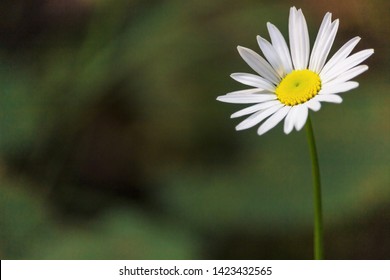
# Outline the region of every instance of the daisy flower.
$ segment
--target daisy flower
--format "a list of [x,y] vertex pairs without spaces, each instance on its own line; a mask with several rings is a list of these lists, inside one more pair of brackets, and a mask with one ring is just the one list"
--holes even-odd
[[373,49],[366,49],[351,55],[350,54],[361,38],[355,37],[346,43],[326,62],[329,53],[335,38],[339,24],[339,19],[332,21],[332,13],[327,13],[324,17],[311,52],[307,24],[301,9],[291,7],[289,17],[289,38],[290,48],[288,48],[286,41],[277,27],[268,22],[267,26],[271,42],[257,35],[257,42],[265,58],[250,49],[238,46],[238,52],[244,60],[257,74],[241,73],[235,73],[231,75],[233,79],[252,88],[231,92],[217,98],[218,101],[241,104],[254,104],[231,115],[232,118],[250,115],[235,127],[237,131],[250,128],[261,123],[257,132],[261,135],[273,128],[284,119],[284,131],[287,135],[295,128],[298,132],[306,122],[309,110],[318,111],[321,106],[321,102],[341,103],[342,99],[339,94],[358,87],[358,83],[350,80],[367,70],[368,66],[358,65],[374,53]]

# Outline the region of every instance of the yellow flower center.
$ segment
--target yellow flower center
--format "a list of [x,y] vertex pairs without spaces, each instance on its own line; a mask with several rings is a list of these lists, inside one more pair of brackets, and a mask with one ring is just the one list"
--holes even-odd
[[317,95],[321,88],[321,80],[318,74],[312,71],[308,70],[294,70],[285,77],[283,79],[277,87],[275,92],[279,101],[286,105],[291,106],[297,105],[305,102]]

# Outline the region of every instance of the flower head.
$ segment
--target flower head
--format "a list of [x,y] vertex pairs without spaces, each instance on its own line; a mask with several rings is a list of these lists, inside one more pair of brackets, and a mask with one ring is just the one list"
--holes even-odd
[[326,62],[329,53],[335,38],[339,24],[339,20],[331,20],[331,13],[327,13],[324,17],[311,52],[307,25],[302,10],[291,7],[289,18],[289,36],[290,50],[279,30],[272,23],[267,23],[271,43],[257,35],[257,41],[263,54],[266,59],[250,49],[238,46],[239,53],[244,60],[257,74],[241,73],[235,73],[230,76],[235,80],[253,88],[231,92],[217,98],[217,100],[228,103],[247,104],[254,104],[231,115],[232,118],[251,115],[237,125],[236,130],[243,130],[254,126],[262,122],[257,131],[260,136],[274,127],[284,119],[284,132],[288,135],[294,128],[299,131],[305,125],[308,115],[308,110],[319,111],[322,102],[341,103],[342,99],[338,94],[358,87],[358,83],[350,80],[368,69],[367,65],[358,65],[374,53],[373,49],[366,49],[351,55],[350,54],[361,38],[355,37],[346,43]]

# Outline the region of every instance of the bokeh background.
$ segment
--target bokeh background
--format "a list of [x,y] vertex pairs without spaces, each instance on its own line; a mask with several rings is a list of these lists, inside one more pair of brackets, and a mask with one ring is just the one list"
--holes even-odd
[[289,7],[293,5],[303,9],[313,41],[325,12],[331,11],[341,22],[332,53],[357,34],[363,38],[356,49],[375,48],[375,54],[367,60],[370,70],[357,78],[361,85],[358,89],[344,94],[343,105],[326,105],[313,116],[322,173],[325,226],[326,256],[330,259],[390,259],[390,152],[389,66],[390,8],[388,0],[333,0],[329,1],[221,0],[1,0],[0,5],[0,258],[6,259],[312,259],[312,193],[310,160],[304,131],[285,136],[280,125],[262,137],[257,136],[255,129],[239,132],[233,130],[238,121],[228,117],[243,106],[216,102],[216,96],[244,87],[229,78],[231,72],[252,72],[235,51],[239,44],[258,51],[255,35],[267,37],[266,22],[275,23],[286,37]]

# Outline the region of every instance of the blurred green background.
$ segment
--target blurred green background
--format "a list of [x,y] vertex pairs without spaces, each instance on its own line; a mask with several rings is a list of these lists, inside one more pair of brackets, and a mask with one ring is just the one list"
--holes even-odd
[[243,106],[218,103],[215,97],[244,87],[229,78],[231,72],[252,72],[235,51],[238,44],[258,51],[255,35],[267,37],[266,22],[275,23],[286,37],[289,7],[293,5],[302,8],[309,26],[312,44],[324,13],[330,10],[341,22],[332,53],[355,35],[363,37],[356,50],[375,48],[375,54],[366,62],[371,69],[359,77],[360,88],[344,94],[343,105],[325,105],[313,117],[322,173],[325,225],[326,257],[330,259],[390,259],[390,152],[389,65],[390,9],[388,0],[308,1],[242,0],[147,0],[1,0],[0,5],[0,258],[6,259],[312,259],[312,191],[309,155],[304,131],[285,136],[280,125],[262,137],[257,136],[255,129],[239,132],[233,130],[238,121],[228,117]]

